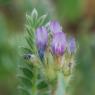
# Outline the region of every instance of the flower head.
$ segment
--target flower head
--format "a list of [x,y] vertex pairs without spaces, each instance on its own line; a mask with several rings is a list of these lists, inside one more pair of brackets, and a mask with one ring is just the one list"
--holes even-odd
[[38,53],[41,60],[43,62],[44,57],[44,53],[48,42],[48,33],[45,27],[39,27],[36,32],[36,42],[38,50]]
[[45,27],[39,27],[36,32],[36,42],[38,49],[43,49],[41,48],[45,49],[47,45],[48,41],[48,33]]
[[66,36],[63,32],[59,32],[55,34],[53,38],[51,46],[52,52],[54,55],[58,56],[62,56],[64,53],[66,46]]
[[56,21],[51,21],[50,24],[50,29],[52,33],[53,31],[53,34],[60,32],[62,32],[62,28],[58,22]]
[[67,49],[69,53],[75,53],[76,51],[76,45],[75,38],[74,37],[70,37],[68,40],[68,45]]

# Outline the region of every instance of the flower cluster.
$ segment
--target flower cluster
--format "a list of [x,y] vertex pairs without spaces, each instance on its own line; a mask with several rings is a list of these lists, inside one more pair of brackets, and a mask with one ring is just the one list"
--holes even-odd
[[[44,57],[44,54],[47,48],[50,48],[50,50],[53,55],[54,56],[59,57],[63,56],[66,50],[67,50],[68,53],[75,53],[76,49],[76,45],[74,37],[70,37],[67,39],[66,35],[62,29],[61,24],[60,26],[59,22],[55,21],[51,21],[49,24],[49,26],[48,26],[50,31],[47,31],[47,30],[44,26],[40,27],[37,28],[36,33],[36,43],[38,50],[39,55],[41,58]],[[49,42],[49,38],[50,38],[49,36],[49,32],[52,32],[50,33],[51,35],[51,42]],[[51,44],[48,44],[49,43]],[[48,46],[49,45],[51,46]]]
[[[47,15],[45,15],[39,16],[37,11],[38,10],[34,9],[31,15],[26,15],[26,21],[25,30],[27,33],[26,39],[28,46],[23,49],[25,50],[24,55],[25,63],[29,63],[27,64],[23,64],[26,65],[22,67],[25,69],[21,69],[26,79],[28,78],[27,82],[26,80],[25,82],[26,86],[28,86],[27,83],[29,84],[29,91],[31,91],[33,95],[59,95],[58,91],[62,90],[60,95],[65,95],[65,90],[66,88],[69,84],[70,79],[73,74],[72,72],[75,65],[75,61],[76,47],[77,49],[76,42],[74,36],[70,36],[66,34],[62,28],[62,27],[59,22],[55,20],[51,21],[50,22],[45,24],[45,22]],[[22,80],[24,79],[21,76]],[[62,86],[60,85],[61,83],[62,85]],[[33,82],[32,84],[30,83]],[[22,68],[21,66],[20,68]]]

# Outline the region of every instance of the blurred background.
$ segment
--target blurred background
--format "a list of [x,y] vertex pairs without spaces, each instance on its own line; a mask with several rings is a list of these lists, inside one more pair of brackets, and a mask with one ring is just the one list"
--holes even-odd
[[16,90],[17,82],[16,75],[17,71],[17,67],[20,62],[19,58],[20,52],[20,47],[25,45],[26,43],[25,39],[24,38],[24,33],[25,17],[26,13],[31,13],[31,12],[35,7],[38,11],[40,16],[41,15],[44,14],[48,14],[48,16],[47,20],[50,19],[55,19],[59,20],[62,25],[65,32],[69,34],[73,34],[76,38],[78,45],[78,52],[76,58],[76,72],[74,72],[74,77],[71,82],[71,86],[69,90],[69,95],[95,95],[95,0],[0,0],[0,95],[16,95]]

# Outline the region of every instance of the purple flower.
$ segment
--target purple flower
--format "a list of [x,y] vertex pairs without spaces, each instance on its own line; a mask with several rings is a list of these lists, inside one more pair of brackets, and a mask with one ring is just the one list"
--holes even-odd
[[48,43],[48,33],[45,27],[39,27],[36,32],[36,44],[38,49],[38,53],[40,58],[43,63],[44,60],[44,53]]
[[74,37],[70,37],[68,40],[68,45],[67,49],[69,53],[75,53],[76,51],[76,45],[75,38]]
[[39,27],[36,31],[36,40],[37,48],[40,49],[45,49],[47,45],[48,41],[48,33],[45,27]]
[[52,52],[54,55],[58,56],[62,56],[64,53],[66,46],[66,36],[63,32],[59,32],[55,34],[53,38],[51,46]]
[[50,29],[53,34],[60,32],[62,32],[62,28],[58,22],[56,21],[51,21],[50,24]]

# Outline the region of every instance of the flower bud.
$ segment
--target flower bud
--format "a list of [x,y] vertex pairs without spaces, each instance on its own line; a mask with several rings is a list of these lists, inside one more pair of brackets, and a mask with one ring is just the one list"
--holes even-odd
[[75,38],[74,37],[70,37],[68,40],[68,45],[67,49],[69,53],[75,53],[76,51],[76,45]]
[[62,32],[58,32],[60,33],[56,33],[53,38],[51,46],[52,52],[54,55],[58,56],[62,56],[64,53],[66,46],[66,35]]
[[39,27],[36,32],[36,44],[38,49],[42,49],[41,48],[45,49],[47,45],[48,41],[48,33],[45,27]]
[[60,32],[62,32],[62,28],[58,22],[56,21],[51,21],[50,24],[50,29],[53,34]]
[[36,32],[36,44],[38,49],[38,53],[41,60],[42,61],[43,61],[45,49],[46,49],[48,42],[48,33],[45,27],[39,27]]

